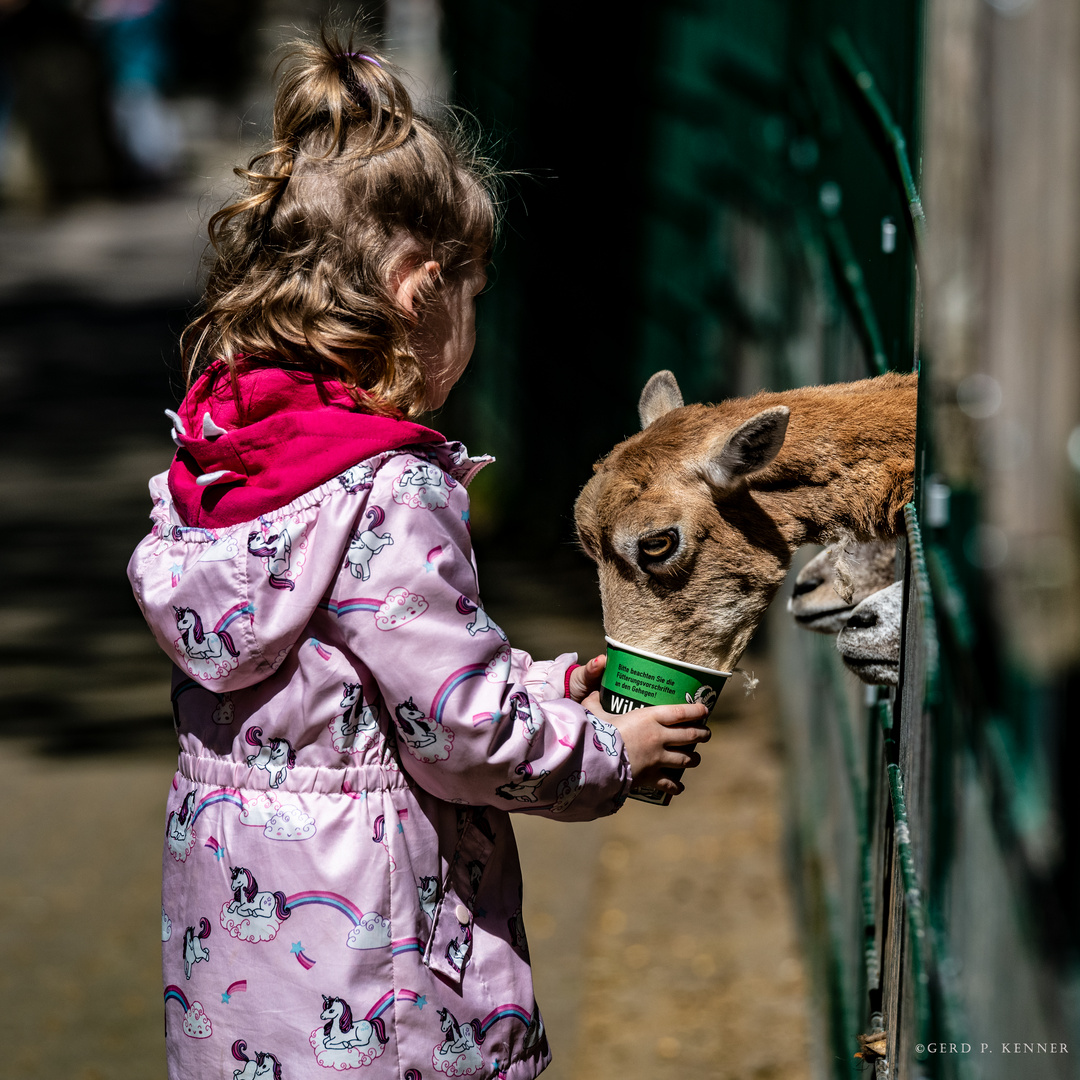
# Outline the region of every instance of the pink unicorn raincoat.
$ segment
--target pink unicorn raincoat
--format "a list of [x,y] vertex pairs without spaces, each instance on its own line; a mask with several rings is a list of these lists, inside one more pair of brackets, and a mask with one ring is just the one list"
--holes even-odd
[[192,389],[175,420],[179,452],[170,472],[151,480],[153,530],[132,556],[128,575],[155,638],[175,664],[172,700],[181,753],[167,809],[162,920],[168,1065],[171,1080],[237,1077],[317,1078],[348,1072],[361,1078],[533,1077],[550,1059],[533,993],[521,909],[522,882],[508,810],[581,821],[614,812],[626,796],[631,776],[619,733],[564,696],[571,655],[540,664],[510,646],[479,600],[465,485],[483,463],[424,427],[360,414],[337,383],[264,368],[244,372],[236,395],[214,369]]

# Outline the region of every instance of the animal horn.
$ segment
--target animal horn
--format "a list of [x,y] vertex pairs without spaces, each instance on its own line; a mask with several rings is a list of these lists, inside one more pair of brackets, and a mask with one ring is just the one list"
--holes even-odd
[[660,417],[676,408],[681,407],[685,404],[674,374],[669,370],[661,370],[653,375],[646,384],[639,399],[638,411],[643,430]]

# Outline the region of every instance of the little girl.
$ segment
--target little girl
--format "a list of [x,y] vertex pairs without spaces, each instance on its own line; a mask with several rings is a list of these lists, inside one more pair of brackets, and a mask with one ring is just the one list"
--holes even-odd
[[550,1059],[534,997],[522,918],[520,869],[507,810],[577,821],[613,813],[636,782],[678,791],[660,770],[697,764],[694,745],[708,737],[701,705],[664,706],[611,717],[599,708],[600,657],[579,668],[570,654],[543,664],[512,648],[479,602],[465,487],[486,462],[413,419],[441,404],[469,361],[474,339],[473,314],[496,224],[489,174],[457,134],[415,114],[402,84],[378,54],[327,35],[290,53],[275,103],[273,145],[242,172],[249,192],[210,220],[216,254],[201,314],[184,338],[190,388],[173,420],[178,451],[169,471],[151,481],[153,529],[132,556],[128,575],[156,639],[175,664],[172,700],[181,753],[167,809],[162,920],[169,1075],[174,1079],[334,1076],[329,1070],[365,1069],[368,1077],[533,1077]]

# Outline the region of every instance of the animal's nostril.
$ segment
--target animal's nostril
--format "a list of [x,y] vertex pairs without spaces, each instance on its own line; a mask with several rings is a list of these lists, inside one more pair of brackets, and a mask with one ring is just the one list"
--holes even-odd
[[813,591],[823,584],[823,578],[813,578],[802,581],[797,581],[792,592],[793,597],[797,597]]
[[854,629],[866,629],[877,625],[878,621],[878,617],[876,613],[872,611],[857,611],[847,620],[847,627]]

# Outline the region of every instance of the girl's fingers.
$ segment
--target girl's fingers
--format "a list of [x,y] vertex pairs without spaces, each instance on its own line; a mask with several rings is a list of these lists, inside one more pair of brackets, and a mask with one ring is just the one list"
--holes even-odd
[[606,666],[606,656],[602,655],[590,659],[581,670],[582,678],[586,691],[599,691],[604,670]]
[[648,779],[643,782],[643,786],[674,795],[680,794],[684,789],[684,785],[680,782],[666,775],[661,775],[654,779]]
[[676,705],[654,706],[649,708],[655,711],[655,718],[657,722],[670,726],[702,721],[708,714],[708,709],[700,704],[689,704],[685,705]]
[[[668,727],[703,721],[708,714],[708,709],[702,704],[674,704],[668,705],[648,706],[633,710],[629,713],[623,713],[620,718],[633,714]],[[597,715],[611,717],[601,708],[599,692],[593,691],[580,702]]]
[[[606,656],[601,655],[588,660],[585,664],[575,668],[570,675],[569,683],[570,697],[580,701],[598,692],[606,662]],[[597,705],[599,700],[597,696]]]
[[680,746],[693,745],[709,741],[713,735],[709,728],[688,727],[686,728],[668,728],[662,733],[665,746]]
[[700,764],[701,758],[698,753],[666,750],[661,757],[659,764],[663,767],[670,768],[693,768]]

